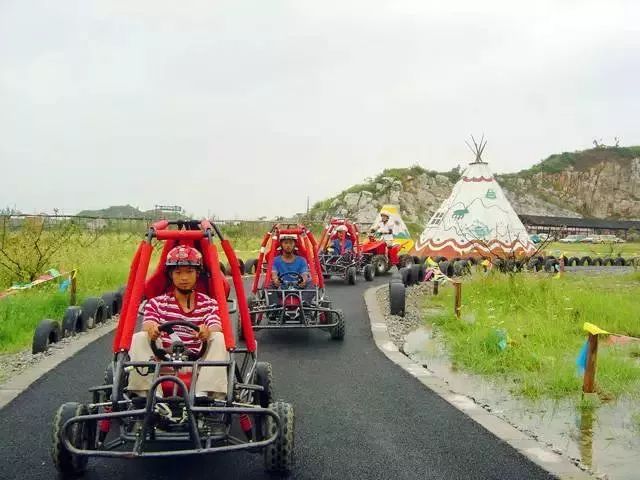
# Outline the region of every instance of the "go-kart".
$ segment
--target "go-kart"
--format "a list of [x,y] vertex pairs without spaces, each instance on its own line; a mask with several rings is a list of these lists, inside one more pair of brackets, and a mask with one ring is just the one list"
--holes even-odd
[[[128,459],[201,455],[242,450],[263,453],[266,471],[289,474],[293,460],[294,411],[289,403],[273,400],[271,364],[257,361],[257,345],[252,329],[238,262],[230,242],[224,238],[217,226],[204,221],[160,221],[150,227],[131,264],[121,316],[118,323],[113,344],[113,359],[106,369],[104,384],[91,388],[92,400],[87,403],[67,402],[58,409],[53,420],[52,459],[62,477],[75,477],[85,472],[89,457],[103,457]],[[164,266],[167,253],[178,244],[188,244],[200,250],[203,257],[203,270],[195,289],[217,300],[225,346],[229,354],[229,361],[206,361],[202,359],[208,346],[205,341],[197,351],[188,350],[179,338],[175,336],[168,349],[149,342],[156,358],[145,361],[130,361],[129,352],[141,302],[165,292],[169,281]],[[226,368],[228,392],[215,396],[200,396],[195,390],[197,376],[208,367]],[[218,238],[230,264],[236,300],[228,300],[230,287],[221,273],[217,249],[213,241],[214,235]],[[128,390],[128,378],[133,369],[152,378],[148,394],[139,396]],[[165,242],[155,274],[146,280],[154,239]],[[198,325],[183,321],[172,321],[160,325],[160,331],[170,335],[179,327],[197,331]],[[230,315],[238,310],[240,324],[244,325],[241,338],[235,340]]]
[[[248,300],[252,326],[254,330],[273,329],[315,328],[328,331],[332,339],[340,340],[344,338],[345,330],[345,323],[342,311],[333,308],[330,300],[326,297],[319,259],[315,254],[317,245],[312,233],[303,226],[282,226],[277,224],[266,234],[261,247],[257,265],[265,265],[265,268],[258,268],[253,281],[252,292]],[[274,260],[280,253],[280,239],[281,234],[296,235],[298,239],[296,243],[296,254],[305,258],[309,266],[311,280],[304,286],[302,277],[298,274],[288,273],[289,278],[279,277],[280,289],[271,282]]]
[[[336,276],[342,278],[345,283],[352,285],[356,283],[358,275],[362,275],[368,281],[372,281],[375,274],[375,270],[374,266],[363,252],[362,247],[359,241],[359,232],[356,225],[342,218],[332,218],[329,223],[324,229],[318,245],[317,252],[323,277],[326,279]],[[348,251],[337,252],[332,250],[331,242],[338,238],[337,233],[337,227],[344,226],[348,229],[345,238],[349,238],[352,243],[352,250]]]
[[388,272],[392,266],[402,267],[401,261],[402,259],[399,253],[402,247],[401,245],[397,244],[388,245],[386,241],[380,238],[379,234],[369,234],[367,242],[363,244],[361,249],[366,263],[373,265],[376,275],[381,275]]

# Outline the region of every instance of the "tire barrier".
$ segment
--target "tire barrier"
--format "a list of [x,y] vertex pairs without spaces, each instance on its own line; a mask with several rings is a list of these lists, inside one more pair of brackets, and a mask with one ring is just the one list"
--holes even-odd
[[57,343],[62,337],[59,323],[57,321],[49,319],[43,319],[37,326],[34,332],[32,346],[32,352],[33,354],[45,352],[48,349],[50,344]]
[[98,297],[88,297],[83,303],[81,307],[81,311],[88,329],[92,329],[98,324],[102,323],[105,318],[105,305],[103,299]]
[[65,311],[62,322],[62,336],[66,337],[78,334],[87,330],[87,327],[85,319],[82,315],[81,308],[78,306],[70,306]]
[[403,283],[390,281],[389,286],[389,292],[390,312],[392,315],[396,315],[404,317],[405,311],[405,302],[406,296],[405,287]]
[[52,343],[58,343],[61,339],[79,334],[88,330],[120,313],[122,307],[124,286],[115,291],[105,293],[100,297],[89,297],[85,299],[81,306],[71,306],[67,307],[60,322],[52,319],[44,319],[38,323],[34,331],[32,343],[32,353],[40,353],[46,351]]

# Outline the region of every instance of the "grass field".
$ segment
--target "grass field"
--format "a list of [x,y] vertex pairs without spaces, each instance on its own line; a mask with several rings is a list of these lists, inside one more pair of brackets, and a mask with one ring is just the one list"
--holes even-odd
[[[78,303],[88,296],[99,296],[107,292],[115,290],[126,283],[131,260],[142,236],[112,233],[99,236],[91,246],[77,240],[60,249],[46,268],[57,268],[60,272],[78,268]],[[0,299],[0,353],[9,353],[20,350],[30,345],[35,326],[43,318],[61,319],[69,301],[68,293],[58,293],[58,284],[53,282]],[[237,232],[232,231],[228,235],[234,246],[237,255],[244,260],[257,257],[257,251],[261,239],[257,234],[253,236],[242,236]],[[0,278],[0,289],[8,288],[12,283],[13,279],[5,273]],[[151,265],[155,265],[159,251],[159,244],[155,250]],[[220,260],[226,263],[223,253]],[[238,238],[234,238],[232,233],[238,234]]]
[[[460,368],[497,379],[509,386],[515,393],[531,398],[580,396],[582,379],[577,373],[576,358],[586,338],[582,328],[583,322],[591,322],[610,332],[640,337],[640,311],[637,306],[640,295],[640,272],[624,275],[591,277],[572,275],[556,278],[545,276],[491,274],[487,276],[477,274],[462,285],[462,320],[453,316],[453,288],[446,286],[437,297],[427,297],[424,306],[432,311],[434,306],[442,306],[442,313],[430,316],[425,320],[436,325],[442,332],[454,363]],[[623,395],[640,396],[640,342],[621,347],[601,345],[598,356],[597,387],[601,398],[608,399]],[[507,338],[507,346],[503,350],[500,345],[501,338]]]
[[614,244],[601,244],[579,243],[568,244],[555,242],[543,248],[549,255],[554,253],[557,255],[564,253],[568,256],[605,256],[614,257],[621,256],[625,257],[640,256],[640,243],[634,242]]

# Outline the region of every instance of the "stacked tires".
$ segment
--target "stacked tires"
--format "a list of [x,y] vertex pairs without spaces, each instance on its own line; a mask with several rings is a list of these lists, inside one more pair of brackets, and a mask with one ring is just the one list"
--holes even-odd
[[32,354],[45,352],[53,344],[58,342],[63,338],[75,335],[86,331],[119,314],[122,307],[123,291],[107,292],[100,297],[90,297],[85,299],[81,306],[69,306],[65,311],[61,322],[51,319],[44,319],[38,323],[34,331],[32,343]]

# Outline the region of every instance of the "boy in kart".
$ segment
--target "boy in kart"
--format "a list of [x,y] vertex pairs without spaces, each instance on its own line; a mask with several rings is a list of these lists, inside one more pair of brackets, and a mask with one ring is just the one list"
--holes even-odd
[[336,228],[336,238],[332,242],[329,249],[335,255],[343,255],[353,251],[353,243],[351,239],[347,238],[347,228],[345,225],[341,225]]
[[[279,238],[282,253],[274,258],[271,277],[272,286],[279,289],[283,286],[282,283],[295,283],[298,289],[305,289],[310,287],[311,283],[308,263],[303,257],[299,256],[294,253],[297,237],[295,234],[281,234]],[[311,299],[309,294],[313,295],[312,292],[303,292],[303,300],[307,301]],[[270,293],[270,304],[275,304],[277,295],[274,293]]]
[[[186,349],[196,352],[200,350],[201,342],[208,342],[208,347],[202,359],[212,361],[227,361],[229,357],[226,349],[216,300],[194,290],[203,265],[201,252],[190,246],[179,245],[168,252],[165,270],[173,285],[167,293],[150,299],[144,308],[142,331],[134,334],[129,354],[132,361],[148,361],[155,358],[150,345],[151,340],[169,352],[173,340],[180,340]],[[197,378],[196,389],[196,396],[222,399],[226,397],[227,387],[227,375],[225,367],[202,367]],[[145,397],[151,385],[152,375],[143,375],[135,369],[129,373],[128,391]],[[188,321],[200,327],[197,333],[184,326],[173,326],[174,333],[167,337],[160,334],[159,327],[164,323],[178,320]],[[161,387],[157,392],[161,397]]]

